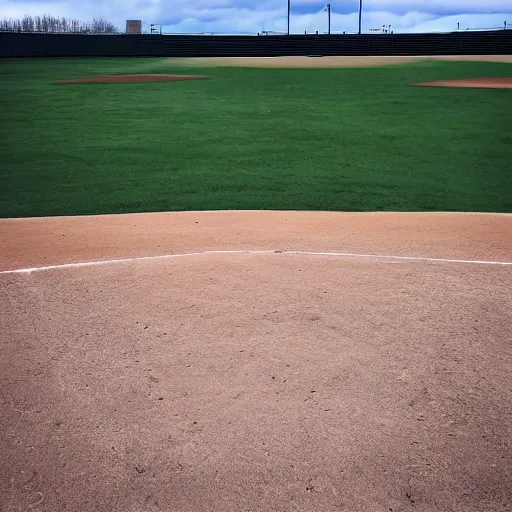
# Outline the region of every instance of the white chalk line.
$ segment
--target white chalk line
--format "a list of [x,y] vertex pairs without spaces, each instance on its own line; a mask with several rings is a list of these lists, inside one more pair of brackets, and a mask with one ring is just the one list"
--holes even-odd
[[507,266],[511,266],[512,262],[439,258],[389,255],[349,253],[339,252],[321,252],[305,251],[283,250],[209,250],[205,251],[129,258],[70,263],[10,270],[0,271],[0,274],[27,274],[51,270],[73,269],[78,268],[111,265],[122,263],[132,263],[148,261],[153,261],[210,255],[266,255],[271,254],[294,255],[348,258],[358,258],[371,259],[379,261],[403,261],[437,263],[449,263],[483,265]]

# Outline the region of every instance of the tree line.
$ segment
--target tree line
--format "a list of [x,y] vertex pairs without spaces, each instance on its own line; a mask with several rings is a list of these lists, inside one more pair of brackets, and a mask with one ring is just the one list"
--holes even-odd
[[9,32],[60,33],[95,34],[108,34],[119,33],[118,29],[114,24],[102,19],[95,18],[91,21],[84,21],[72,19],[55,17],[50,15],[38,16],[33,16],[27,15],[20,19],[14,19],[10,18],[0,19],[0,31]]

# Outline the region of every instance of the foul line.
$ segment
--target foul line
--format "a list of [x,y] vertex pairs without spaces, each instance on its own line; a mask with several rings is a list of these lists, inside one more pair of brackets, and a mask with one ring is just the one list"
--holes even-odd
[[154,261],[208,255],[252,255],[275,254],[294,255],[317,256],[347,258],[365,258],[375,260],[425,262],[487,265],[510,266],[512,262],[455,259],[388,255],[333,252],[319,252],[303,251],[281,250],[206,250],[208,251],[140,257],[106,260],[71,263],[11,270],[0,271],[0,274],[27,274],[49,270],[68,269],[118,264],[119,263],[130,263],[148,261]]

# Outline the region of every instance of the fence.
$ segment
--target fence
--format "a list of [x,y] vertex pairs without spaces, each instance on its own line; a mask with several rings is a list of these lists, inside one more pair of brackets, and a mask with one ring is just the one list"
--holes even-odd
[[471,55],[512,54],[512,30],[483,32],[458,32],[442,34],[314,35],[266,36],[128,35],[35,34],[31,33],[0,33],[0,57],[73,57],[146,56],[159,57],[260,56],[345,55]]

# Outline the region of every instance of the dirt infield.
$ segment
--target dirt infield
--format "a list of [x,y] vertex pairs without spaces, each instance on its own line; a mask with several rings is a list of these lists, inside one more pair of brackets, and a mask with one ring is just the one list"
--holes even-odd
[[429,87],[439,87],[462,88],[481,88],[504,89],[512,89],[512,78],[496,77],[487,77],[483,78],[450,80],[410,84],[414,86]]
[[121,75],[115,75],[99,76],[62,80],[57,80],[54,82],[59,84],[76,83],[128,83],[153,82],[184,81],[206,79],[211,78],[210,76],[200,75],[187,75],[165,74],[123,74]]
[[[79,511],[310,511],[505,511],[512,500],[510,427],[512,408],[510,327],[512,320],[512,258],[512,215],[277,212],[190,212],[180,213],[0,220],[0,271],[35,268],[22,273],[0,273],[1,390],[0,445],[4,469],[0,481],[1,510]],[[37,267],[68,264],[45,271]]]
[[463,61],[512,63],[512,55],[485,55],[483,56],[349,56],[297,57],[293,56],[283,57],[219,57],[184,59],[169,59],[175,64],[181,63],[187,66],[195,65],[200,66],[256,67],[265,68],[327,68],[350,67],[371,67],[402,64],[427,61]]
[[315,251],[330,250],[369,253],[376,252],[409,256],[487,259],[509,259],[512,255],[512,215],[439,213],[373,213],[238,211],[216,211],[212,212],[183,212],[20,219],[0,219],[0,270],[104,259],[130,258],[207,250],[230,249],[263,249]]

